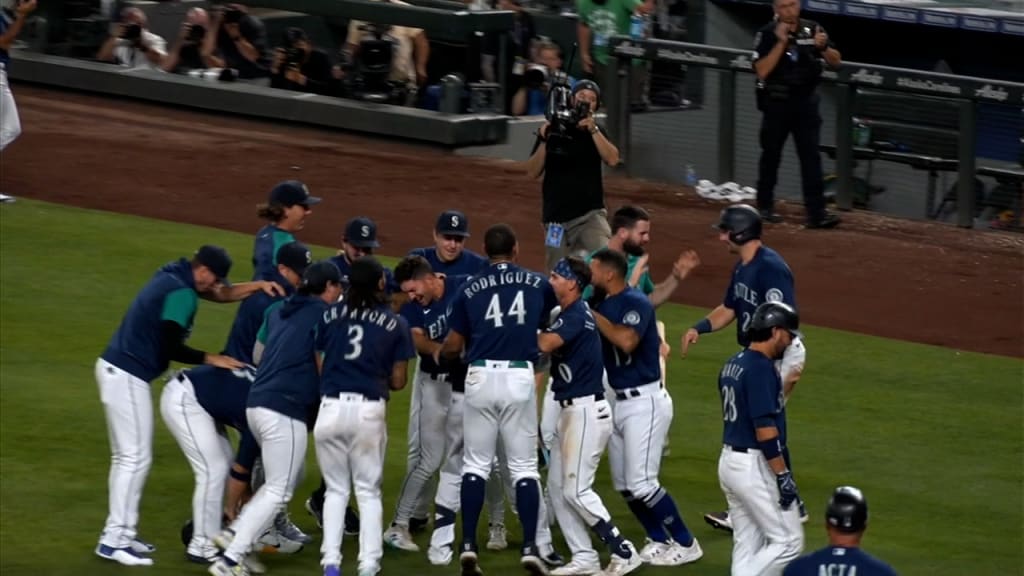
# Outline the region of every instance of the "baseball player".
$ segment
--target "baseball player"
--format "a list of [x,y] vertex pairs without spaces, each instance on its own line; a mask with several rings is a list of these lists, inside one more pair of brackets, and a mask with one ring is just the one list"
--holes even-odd
[[466,239],[470,237],[468,218],[459,210],[445,210],[438,215],[433,235],[434,246],[412,249],[409,254],[421,256],[427,260],[434,272],[450,275],[469,275],[477,273],[488,265],[487,259],[481,255],[465,248]]
[[379,573],[382,554],[382,515],[381,488],[387,439],[386,408],[389,390],[403,390],[407,381],[407,363],[415,354],[408,323],[391,311],[384,292],[385,278],[383,266],[371,256],[363,256],[352,263],[344,301],[334,304],[323,313],[317,332],[317,349],[320,353],[321,402],[314,432],[317,458],[327,483],[324,511],[324,537],[321,549],[324,576],[340,576],[341,550],[344,517],[342,511],[353,491],[361,514],[358,576],[374,576]]
[[[697,343],[701,334],[723,329],[736,320],[737,343],[742,347],[750,343],[746,333],[753,314],[759,304],[766,302],[782,302],[796,307],[793,275],[788,265],[777,252],[764,245],[761,239],[763,224],[761,215],[752,207],[740,203],[723,209],[718,222],[714,227],[719,233],[720,240],[728,246],[730,252],[739,256],[722,303],[683,335],[681,349],[684,358],[692,344]],[[782,375],[785,396],[787,400],[802,372],[807,357],[802,338],[795,338],[783,357],[776,364]],[[732,526],[727,512],[704,514],[705,521],[715,528],[731,530]],[[783,446],[787,467],[791,465],[788,448]],[[802,520],[807,518],[803,503],[799,502]]]
[[603,393],[604,368],[601,352],[601,337],[590,309],[581,298],[582,291],[590,282],[590,268],[581,258],[569,257],[558,262],[549,278],[560,307],[558,318],[537,337],[540,351],[551,354],[554,398],[560,408],[548,473],[548,487],[553,511],[572,554],[570,563],[552,571],[552,576],[570,576],[601,572],[599,558],[586,532],[589,526],[609,548],[613,558],[607,573],[623,574],[633,570],[617,568],[640,565],[632,560],[637,554],[634,546],[623,538],[593,486],[598,466],[613,429],[612,410]]
[[186,346],[185,341],[192,329],[199,296],[220,302],[234,302],[261,290],[277,294],[282,288],[273,282],[249,282],[231,286],[226,280],[233,261],[222,247],[203,245],[190,260],[185,258],[163,265],[137,295],[95,365],[95,374],[106,418],[112,453],[109,481],[109,512],[95,552],[99,557],[127,565],[152,565],[152,559],[144,555],[154,552],[156,548],[137,537],[139,505],[143,488],[152,460],[153,411],[149,383],[164,372],[172,360],[186,364],[207,364],[228,369],[241,369],[244,365],[239,360],[224,355],[212,354]]
[[311,206],[321,203],[321,198],[310,195],[309,189],[304,183],[294,180],[287,180],[276,184],[269,194],[268,202],[257,207],[259,217],[269,222],[259,230],[254,241],[253,260],[253,279],[280,280],[276,257],[281,246],[295,240],[294,234],[304,228],[306,219],[312,213]]
[[862,550],[860,544],[868,523],[868,506],[865,498],[860,490],[851,486],[841,486],[834,490],[826,507],[826,527],[829,545],[810,554],[801,557],[788,564],[783,572],[783,576],[817,576],[821,575],[860,576],[896,576],[896,572],[891,566]]
[[484,238],[485,251],[490,261],[489,267],[470,278],[455,297],[449,317],[449,331],[439,355],[453,359],[463,354],[469,366],[466,378],[464,422],[464,463],[461,490],[463,530],[460,560],[464,576],[480,574],[476,531],[485,496],[485,485],[493,465],[499,436],[504,446],[509,472],[516,489],[515,504],[523,531],[521,565],[531,574],[548,574],[536,544],[541,494],[537,461],[537,413],[533,366],[538,356],[536,333],[555,304],[550,285],[544,277],[515,265],[518,248],[515,232],[508,225],[498,224],[488,229]]
[[[253,351],[266,309],[282,298],[259,292],[245,299],[238,308],[223,354],[243,362],[244,368],[232,370],[210,366],[203,366],[183,371],[168,381],[162,392],[160,407],[163,420],[183,451],[194,473],[196,483],[192,503],[192,535],[186,549],[186,557],[192,562],[209,563],[216,559],[217,550],[212,540],[220,533],[222,514],[226,510],[232,520],[241,498],[247,490],[259,448],[248,428],[245,412],[250,386],[255,377]],[[290,242],[280,247],[275,258],[282,285],[289,294],[300,284],[301,276],[311,261],[311,254],[305,244]],[[268,543],[284,553],[301,550],[302,542],[289,540],[280,527],[275,526],[279,534],[267,534]],[[223,429],[228,425],[241,433],[237,458]],[[227,502],[223,499],[226,482],[229,486]]]
[[[10,66],[10,60],[9,51],[24,25],[28,15],[36,8],[37,0],[20,0],[15,3],[14,9],[10,10],[6,1],[0,13],[0,151],[2,151],[21,134],[21,125],[15,101],[8,82],[7,70]],[[14,200],[10,195],[0,194],[0,202],[10,202]]]
[[659,362],[660,340],[655,323],[654,307],[646,296],[626,284],[627,260],[623,254],[605,248],[592,255],[590,266],[596,294],[594,316],[603,340],[603,356],[609,385],[615,397],[613,413],[614,429],[609,444],[609,461],[613,485],[625,498],[629,507],[646,531],[649,541],[638,554],[635,550],[627,560],[614,555],[605,574],[622,574],[632,571],[643,562],[661,566],[676,566],[696,561],[704,554],[698,542],[689,531],[669,493],[660,484],[658,478],[666,433],[673,417],[673,402],[662,384]]
[[269,311],[257,339],[265,345],[248,399],[246,412],[249,429],[260,445],[266,481],[255,493],[229,528],[216,537],[215,543],[225,551],[209,568],[209,573],[215,576],[246,576],[248,571],[242,562],[256,537],[269,527],[279,509],[290,502],[305,456],[308,431],[307,418],[319,395],[319,380],[315,359],[315,328],[328,304],[336,302],[341,293],[341,278],[337,267],[325,260],[308,266],[296,293]]
[[728,503],[734,541],[731,568],[732,576],[760,575],[779,576],[787,564],[798,556],[803,548],[804,536],[797,504],[798,493],[796,484],[781,452],[786,440],[782,382],[774,362],[781,357],[793,338],[799,337],[799,318],[793,307],[781,302],[766,302],[757,307],[748,325],[749,344],[725,363],[719,375],[718,384],[722,402],[723,444],[718,467],[719,481]]

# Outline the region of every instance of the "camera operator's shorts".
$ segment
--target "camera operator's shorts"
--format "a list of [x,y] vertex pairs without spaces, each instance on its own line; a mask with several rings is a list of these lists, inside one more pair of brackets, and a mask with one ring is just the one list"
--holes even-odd
[[611,236],[610,226],[608,222],[606,209],[591,210],[582,216],[563,223],[551,223],[545,224],[545,237],[548,237],[551,224],[561,225],[562,229],[560,246],[554,247],[545,242],[546,256],[546,271],[551,271],[561,258],[572,255],[579,256],[584,259],[593,252],[606,246]]

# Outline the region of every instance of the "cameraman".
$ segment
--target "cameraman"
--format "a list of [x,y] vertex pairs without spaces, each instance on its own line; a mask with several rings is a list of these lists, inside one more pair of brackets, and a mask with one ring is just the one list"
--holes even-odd
[[284,45],[276,49],[270,70],[272,87],[296,91],[326,94],[331,77],[331,61],[324,51],[314,48],[302,28],[290,27],[284,33]]
[[[532,155],[526,162],[527,173],[532,179],[543,175],[542,196],[542,221],[545,227],[546,269],[552,269],[561,258],[567,255],[586,255],[606,245],[611,235],[604,200],[602,162],[613,167],[619,163],[619,152],[595,121],[595,114],[600,104],[600,88],[592,80],[579,80],[572,89],[569,103],[575,111],[567,116],[578,121],[569,126],[558,115],[567,111],[556,111],[541,128]],[[554,90],[565,90],[565,86],[558,86]]]
[[209,63],[202,57],[202,43],[209,25],[209,17],[207,12],[202,8],[195,7],[188,10],[186,17],[182,24],[176,41],[172,49],[164,59],[161,68],[167,72],[183,74],[191,70],[210,68]]
[[212,68],[227,68],[236,70],[240,79],[264,78],[270,75],[265,27],[259,19],[246,13],[245,7],[239,4],[230,4],[213,10],[212,24],[208,30],[203,42],[203,56]]
[[121,21],[112,27],[111,34],[101,47],[96,56],[97,60],[114,63],[129,68],[140,68],[159,69],[166,55],[166,43],[163,38],[147,29],[147,17],[140,8],[130,7],[123,10],[121,14]]
[[[561,70],[562,64],[561,51],[558,45],[550,41],[541,41],[536,43],[531,64],[526,69],[524,76],[524,85],[518,89],[512,99],[511,110],[512,116],[533,115],[539,115],[544,114],[547,106],[548,94],[556,74],[562,74]],[[576,80],[569,75],[568,82],[570,87],[574,86]]]

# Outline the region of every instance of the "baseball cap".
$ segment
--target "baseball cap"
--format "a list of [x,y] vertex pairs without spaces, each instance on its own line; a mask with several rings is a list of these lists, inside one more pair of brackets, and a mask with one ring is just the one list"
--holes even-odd
[[219,246],[211,245],[202,245],[196,252],[194,258],[200,264],[206,267],[216,276],[217,280],[226,285],[231,285],[227,278],[233,262],[225,249]]
[[302,278],[302,286],[310,288],[313,293],[322,293],[326,289],[328,282],[341,283],[342,279],[341,273],[337,266],[329,260],[321,260],[308,266],[303,273]]
[[349,221],[345,227],[344,240],[353,246],[360,248],[376,248],[380,246],[377,240],[377,228],[375,223],[370,219],[366,217],[356,217]]
[[311,252],[308,247],[300,242],[294,241],[285,244],[280,247],[277,252],[276,257],[278,264],[282,264],[301,276],[312,262]]
[[463,212],[456,210],[446,210],[439,215],[435,228],[436,233],[443,235],[467,237],[470,236],[468,229],[468,219]]
[[364,256],[359,258],[351,264],[351,268],[349,274],[349,285],[351,286],[373,290],[378,288],[379,282],[383,276],[384,272],[384,268],[377,259],[372,256]]
[[319,203],[322,198],[311,196],[308,187],[302,182],[295,180],[287,180],[279,183],[270,191],[269,203],[289,207],[297,204],[312,205]]

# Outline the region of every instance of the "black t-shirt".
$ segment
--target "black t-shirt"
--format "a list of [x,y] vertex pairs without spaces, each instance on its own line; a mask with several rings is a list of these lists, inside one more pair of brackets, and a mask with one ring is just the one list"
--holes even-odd
[[[581,129],[574,132],[567,146],[568,153],[564,155],[553,154],[549,146],[546,152],[542,189],[542,222],[547,223],[563,223],[582,216],[590,211],[604,208],[602,161],[592,135]],[[540,142],[539,138],[534,146],[534,151]],[[602,133],[607,137],[607,133],[599,127]]]
[[239,34],[255,47],[260,55],[255,62],[246,59],[240,52],[235,42],[230,37],[222,24],[218,32],[217,47],[224,61],[227,68],[237,69],[240,78],[245,79],[265,77],[269,76],[269,61],[267,51],[267,39],[264,25],[260,20],[250,15],[244,15],[239,22]]
[[282,64],[277,74],[271,76],[271,87],[299,91],[310,92],[318,94],[326,94],[332,77],[331,71],[332,65],[329,57],[323,50],[313,49],[310,53],[308,58],[300,67],[300,73],[307,77],[305,86],[291,82],[284,76],[287,69],[287,63]]
[[[780,58],[777,65],[767,77],[764,83],[770,88],[774,86],[785,86],[798,92],[806,92],[812,90],[819,82],[823,65],[822,56],[814,43],[814,35],[821,26],[813,20],[800,19],[797,30],[790,33],[786,51]],[[776,21],[772,21],[760,29],[755,36],[755,60],[765,57],[773,48],[777,41],[775,34]],[[827,45],[832,46],[831,39]]]

